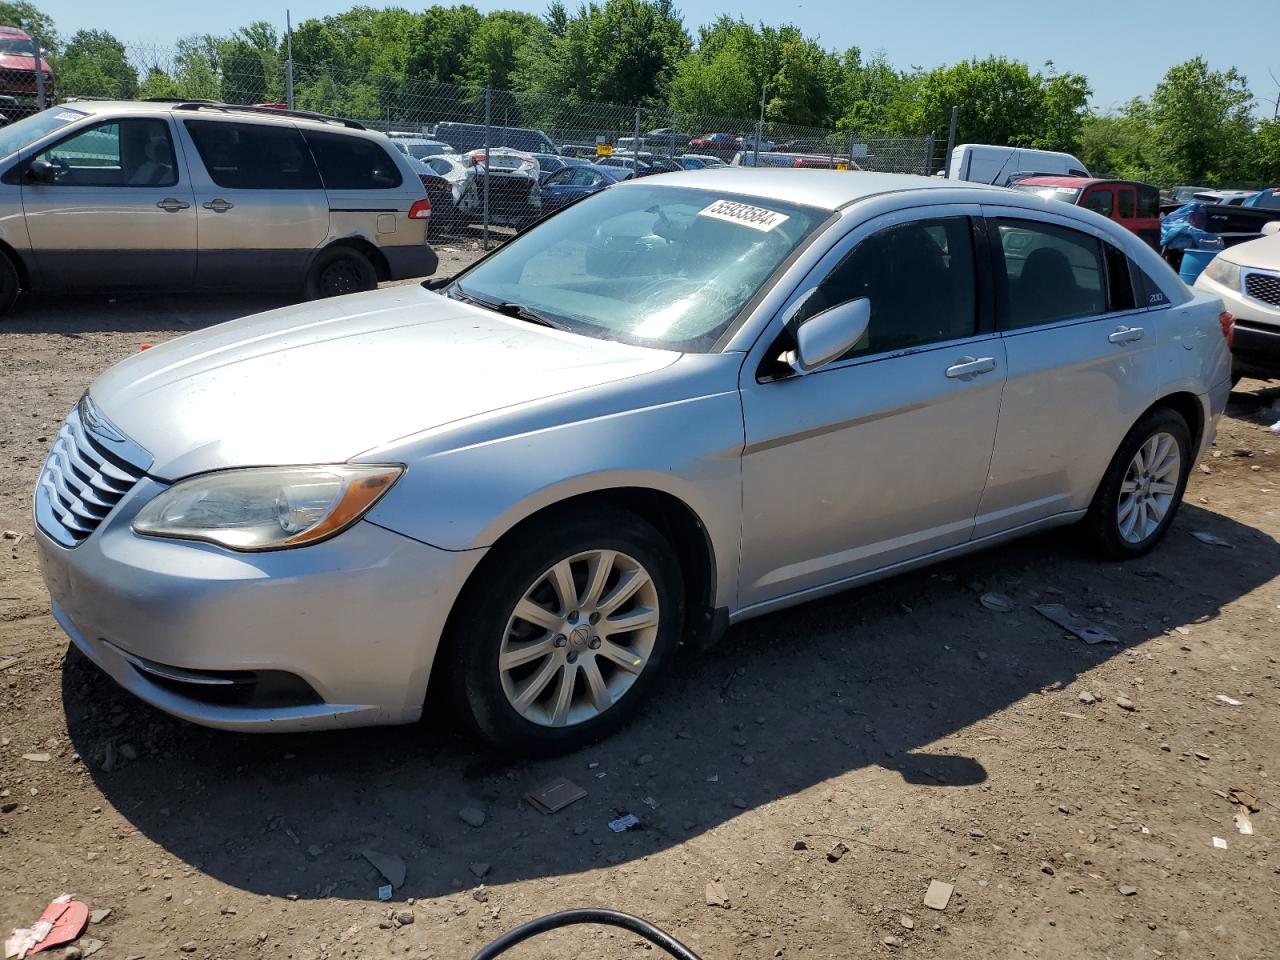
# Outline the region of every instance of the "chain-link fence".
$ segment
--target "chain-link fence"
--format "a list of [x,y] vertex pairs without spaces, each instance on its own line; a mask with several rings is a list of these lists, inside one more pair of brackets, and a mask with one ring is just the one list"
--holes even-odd
[[[447,217],[433,218],[435,239],[444,227],[462,236],[478,228],[487,242],[491,224],[518,227],[532,217],[529,208],[513,209],[512,199],[539,193],[540,184],[573,158],[624,168],[640,174],[727,164],[931,174],[940,169],[946,144],[935,137],[886,137],[870,131],[853,133],[749,117],[726,117],[678,110],[659,105],[622,105],[581,101],[481,86],[464,86],[376,73],[343,74],[331,67],[292,62],[276,52],[206,39],[184,39],[175,47],[125,46],[123,63],[64,59],[54,63],[55,80],[47,80],[42,103],[81,97],[199,99],[235,104],[266,104],[350,119],[391,135],[402,151],[423,162],[422,176],[435,205],[430,179],[445,174],[444,166],[431,160],[440,151],[456,156],[468,170],[468,197],[455,196]],[[512,161],[512,153],[537,155],[537,166]],[[32,104],[41,98],[32,77]],[[437,184],[442,197],[449,187]]]

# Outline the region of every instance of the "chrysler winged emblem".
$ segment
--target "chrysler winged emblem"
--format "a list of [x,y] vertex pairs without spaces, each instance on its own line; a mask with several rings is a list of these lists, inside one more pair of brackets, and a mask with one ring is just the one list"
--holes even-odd
[[79,418],[87,430],[100,438],[117,443],[124,443],[126,438],[99,412],[86,393],[80,400],[78,406]]

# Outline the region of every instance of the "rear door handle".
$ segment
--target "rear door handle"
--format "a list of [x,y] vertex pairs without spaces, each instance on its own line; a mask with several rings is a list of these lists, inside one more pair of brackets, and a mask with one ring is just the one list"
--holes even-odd
[[1142,339],[1144,332],[1143,328],[1132,328],[1122,325],[1108,335],[1108,341],[1113,344],[1123,344],[1133,342]]
[[225,212],[230,209],[233,208],[234,204],[219,197],[202,204],[203,208],[219,213]]
[[975,358],[966,356],[961,358],[954,364],[946,368],[945,374],[947,378],[968,380],[978,375],[994,371],[996,367],[996,361],[994,357]]
[[189,208],[190,204],[173,197],[168,197],[156,203],[157,207],[168,212],[175,212]]

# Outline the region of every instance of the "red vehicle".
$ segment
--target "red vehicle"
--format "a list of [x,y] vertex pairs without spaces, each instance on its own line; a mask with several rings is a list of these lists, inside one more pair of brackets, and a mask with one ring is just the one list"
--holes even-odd
[[35,46],[31,37],[18,27],[0,26],[0,97],[12,97],[18,106],[16,112],[11,106],[7,112],[22,115],[38,110],[36,73],[37,69],[44,73],[45,105],[53,102],[54,92],[52,72],[47,62],[42,57],[37,68]]
[[727,152],[742,149],[742,138],[732,134],[717,132],[712,132],[693,139],[690,144],[690,150]]
[[1140,237],[1157,250],[1160,244],[1159,189],[1141,182],[1069,176],[1034,176],[1020,179],[1010,185],[1014,189],[1085,207],[1115,221]]

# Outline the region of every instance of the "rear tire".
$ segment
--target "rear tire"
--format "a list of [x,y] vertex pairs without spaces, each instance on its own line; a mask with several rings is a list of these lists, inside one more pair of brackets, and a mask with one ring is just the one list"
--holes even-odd
[[1120,560],[1136,558],[1150,551],[1165,535],[1181,503],[1192,464],[1193,449],[1190,431],[1184,418],[1171,408],[1158,408],[1145,415],[1125,436],[1103,477],[1083,524],[1084,533],[1095,549],[1105,557]]
[[642,518],[615,508],[592,508],[579,514],[563,513],[529,525],[489,554],[459,598],[446,635],[444,648],[454,708],[476,733],[501,749],[527,755],[546,755],[570,750],[602,738],[617,729],[636,711],[664,672],[680,640],[683,621],[683,588],[678,561],[662,535]]
[[333,246],[322,251],[313,262],[306,279],[305,292],[308,299],[318,299],[371,290],[377,287],[377,275],[372,263],[360,252],[345,246]]
[[20,278],[14,266],[7,255],[0,253],[0,319],[7,315],[14,305],[20,292]]

